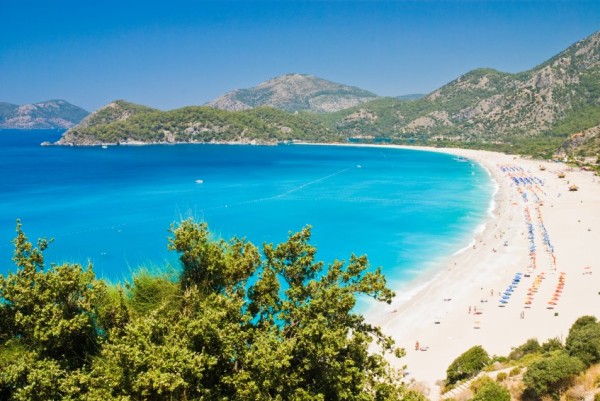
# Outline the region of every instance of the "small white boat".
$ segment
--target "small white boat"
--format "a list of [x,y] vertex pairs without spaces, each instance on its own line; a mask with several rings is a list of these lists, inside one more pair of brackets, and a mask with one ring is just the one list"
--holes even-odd
[[106,145],[102,145],[102,149],[106,149],[109,147]]
[[200,184],[204,183],[203,182],[203,180],[202,179],[199,179],[195,180],[195,183]]

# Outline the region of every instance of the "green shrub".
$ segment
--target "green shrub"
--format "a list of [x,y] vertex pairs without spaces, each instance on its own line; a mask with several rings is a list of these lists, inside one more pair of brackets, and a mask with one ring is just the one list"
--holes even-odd
[[594,397],[594,401],[600,401],[600,392],[596,393]]
[[524,382],[527,388],[538,396],[543,396],[547,395],[559,400],[561,392],[571,384],[576,375],[580,373],[584,368],[584,364],[577,358],[564,354],[558,355],[545,358],[533,363],[528,369],[524,376]]
[[470,389],[474,394],[478,392],[486,385],[493,381],[489,376],[485,375],[483,375],[483,376],[473,381],[470,386]]
[[490,358],[487,352],[480,346],[474,346],[462,354],[454,360],[447,370],[447,382],[451,384],[455,383],[461,380],[473,377],[482,370],[484,366],[489,363]]
[[512,377],[519,375],[521,372],[521,368],[519,367],[515,367],[509,372],[509,376]]
[[498,382],[502,382],[506,380],[508,376],[506,372],[499,372],[496,378]]
[[134,273],[132,280],[132,284],[128,285],[129,293],[128,302],[130,307],[137,313],[143,315],[158,309],[161,306],[173,304],[177,300],[179,293],[179,284],[166,273],[162,272],[155,274],[143,268]]
[[560,339],[556,337],[555,338],[551,338],[544,342],[541,347],[543,352],[549,352],[563,349],[564,347]]
[[509,361],[509,359],[505,356],[499,356],[495,355],[491,358],[490,363],[490,364],[494,364],[492,363],[498,362],[503,364]]
[[508,358],[512,360],[516,360],[520,359],[524,356],[529,354],[533,354],[538,352],[542,349],[537,339],[532,338],[527,340],[524,344],[516,348],[510,353]]
[[569,355],[579,358],[587,367],[600,361],[600,323],[592,316],[583,316],[574,323],[569,332],[566,342],[566,349]]
[[509,391],[504,387],[492,381],[492,382],[487,383],[476,393],[472,399],[472,401],[510,401],[511,397]]

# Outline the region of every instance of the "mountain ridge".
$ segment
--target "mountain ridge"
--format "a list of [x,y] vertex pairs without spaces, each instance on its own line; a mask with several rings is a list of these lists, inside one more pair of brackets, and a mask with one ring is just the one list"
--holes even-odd
[[[367,141],[385,138],[387,142],[436,146],[462,146],[549,157],[560,149],[567,150],[570,155],[580,154],[587,156],[594,151],[598,129],[590,129],[600,124],[600,30],[531,69],[514,74],[499,71],[492,68],[478,68],[464,74],[423,97],[403,98],[381,97],[354,87],[337,84],[306,74],[288,74],[268,80],[254,88],[229,92],[230,96],[219,105],[216,98],[211,107],[188,108],[196,113],[163,112],[160,124],[152,126],[138,116],[131,120],[135,132],[148,132],[148,137],[156,138],[156,129],[172,133],[170,126],[177,126],[179,137],[174,141],[186,141],[188,131],[203,125],[203,132],[228,133],[220,139],[209,135],[208,140],[240,141],[265,140],[329,140],[342,141],[353,138]],[[101,134],[104,129],[114,131],[119,125],[119,115],[107,115],[106,119],[91,120],[71,130],[81,132],[88,138],[93,138],[92,131]],[[328,110],[311,111],[310,104],[327,104],[330,85],[334,88],[350,88],[355,104],[350,107],[338,98]],[[297,121],[280,113],[260,111],[271,119],[261,128],[251,119],[253,107],[268,104],[272,107],[285,110],[302,119]],[[571,141],[568,146],[562,146],[571,136],[582,132],[586,140]],[[232,112],[221,111],[217,106],[244,110]],[[269,131],[278,126],[286,128],[285,133]],[[303,129],[291,129],[285,124],[299,124]],[[204,141],[208,137],[200,135],[190,141]],[[182,117],[181,121],[168,121],[163,119]],[[76,136],[72,136],[71,144],[78,144]],[[208,126],[197,119],[206,117]],[[309,127],[317,130],[318,134],[308,132]],[[577,146],[584,143],[589,144],[582,148]],[[138,140],[144,142],[144,137],[140,136]]]
[[340,84],[307,74],[290,73],[274,77],[251,88],[233,90],[207,103],[207,106],[230,111],[237,111],[266,106],[275,108],[290,112],[305,111],[323,113],[341,110],[377,98],[377,94],[352,86]]
[[0,102],[0,128],[5,129],[67,129],[76,125],[89,114],[89,112],[62,99],[54,99],[35,103],[19,105],[4,102]]
[[[588,129],[600,123],[600,30],[590,36],[574,44],[548,60],[526,71],[512,74],[489,68],[481,68],[470,71],[432,92],[425,97],[408,102],[390,98],[378,99],[320,118],[345,135],[351,137],[381,136],[390,137],[401,143],[442,144],[450,146],[477,144],[489,147],[498,144],[506,145],[503,150],[510,151],[515,142],[540,141],[543,136],[558,137],[565,139],[568,135]],[[511,151],[523,149],[518,147]]]

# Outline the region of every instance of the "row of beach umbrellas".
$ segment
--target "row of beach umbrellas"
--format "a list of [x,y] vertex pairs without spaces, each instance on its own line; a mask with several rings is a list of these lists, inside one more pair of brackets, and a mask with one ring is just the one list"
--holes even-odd
[[566,274],[565,272],[561,272],[559,278],[558,283],[555,289],[554,293],[551,298],[548,302],[548,309],[552,309],[557,305],[563,290],[565,282]]
[[527,308],[531,307],[531,303],[532,304],[534,299],[534,295],[537,293],[543,279],[544,281],[545,277],[545,273],[543,272],[539,274],[538,274],[534,280],[532,285],[529,289],[528,287],[527,297],[525,301],[525,307]]
[[513,278],[511,283],[501,295],[501,297],[499,300],[500,305],[498,306],[504,306],[509,302],[510,298],[514,291],[516,289],[522,278],[522,274],[523,273],[517,272]]
[[502,172],[523,172],[524,170],[522,167],[513,165],[499,165],[499,169],[500,168]]

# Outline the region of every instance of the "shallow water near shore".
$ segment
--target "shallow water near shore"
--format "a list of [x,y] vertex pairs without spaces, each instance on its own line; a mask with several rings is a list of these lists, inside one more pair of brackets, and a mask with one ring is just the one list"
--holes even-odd
[[0,137],[0,274],[14,269],[11,259],[15,220],[20,218],[28,238],[50,237],[55,239],[46,254],[48,262],[92,262],[97,275],[115,281],[126,279],[140,266],[177,265],[177,255],[167,251],[168,228],[172,223],[188,217],[207,222],[215,235],[223,237],[244,236],[256,244],[285,241],[289,231],[297,231],[309,223],[313,228],[312,243],[318,247],[318,258],[329,262],[336,258],[347,260],[351,253],[367,254],[372,266],[382,266],[392,288],[413,279],[431,260],[453,253],[468,243],[478,225],[485,221],[493,186],[486,172],[477,165],[446,154],[387,148],[315,146],[160,145],[75,148],[38,146],[44,140],[57,140],[59,131],[22,131],[2,130]]

